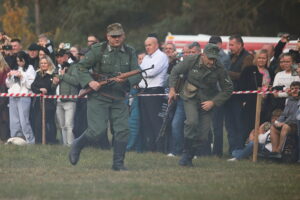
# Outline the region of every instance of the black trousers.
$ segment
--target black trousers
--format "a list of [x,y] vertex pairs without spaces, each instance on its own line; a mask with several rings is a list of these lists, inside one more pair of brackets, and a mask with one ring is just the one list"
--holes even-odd
[[[163,151],[163,147],[162,147],[156,143],[156,138],[157,138],[163,121],[162,114],[162,105],[165,100],[164,96],[140,96],[139,99],[140,118],[141,122],[140,125],[140,129],[141,143],[142,151],[153,151],[151,152],[159,151]],[[148,88],[143,91],[143,93],[148,94],[164,94],[164,88],[162,87],[157,87],[153,88]]]
[[[55,100],[51,99],[46,99],[45,102],[45,115],[46,121],[45,119],[46,125],[46,143],[49,144],[54,144],[58,143],[57,139],[56,138],[56,126],[55,122],[56,104]],[[36,144],[42,143],[42,113],[40,100],[41,99],[37,98],[34,101],[34,111],[33,116],[34,120],[34,124],[33,128],[35,136],[35,140]]]

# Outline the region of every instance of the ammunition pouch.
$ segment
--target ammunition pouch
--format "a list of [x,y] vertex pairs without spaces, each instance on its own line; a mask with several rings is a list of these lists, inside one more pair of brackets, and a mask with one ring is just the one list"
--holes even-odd
[[196,96],[198,90],[198,86],[197,88],[196,86],[192,84],[187,81],[185,81],[183,88],[183,95],[188,98],[192,98]]

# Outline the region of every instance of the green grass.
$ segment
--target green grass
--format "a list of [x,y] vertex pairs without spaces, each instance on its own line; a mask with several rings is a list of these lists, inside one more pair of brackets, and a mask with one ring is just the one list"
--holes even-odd
[[214,199],[219,200],[249,200],[258,199],[269,200],[283,199],[296,200],[300,199],[300,164],[289,165],[262,161],[255,163],[247,160],[233,163],[214,157],[199,158],[194,161],[194,168],[185,168],[177,165],[178,158],[171,158],[159,153],[151,153],[139,154],[131,152],[126,155],[126,165],[130,170],[126,172],[115,172],[111,170],[112,152],[90,148],[84,149],[80,161],[77,166],[71,166],[68,161],[67,156],[69,148],[60,146],[48,146],[35,145],[22,147],[10,145],[0,145],[0,199],[102,199],[113,200],[117,199],[140,200],[177,200],[201,199],[206,200]]

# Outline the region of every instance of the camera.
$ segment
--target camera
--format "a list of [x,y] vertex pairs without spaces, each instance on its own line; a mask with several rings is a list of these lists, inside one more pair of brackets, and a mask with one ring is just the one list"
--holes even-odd
[[63,62],[63,64],[61,66],[61,70],[66,69],[65,71],[66,73],[69,66],[70,68],[70,64],[67,62]]
[[13,79],[15,83],[20,83],[20,77],[14,76],[12,76]]
[[10,45],[5,45],[1,47],[3,48],[1,49],[6,50],[12,50],[12,46]]

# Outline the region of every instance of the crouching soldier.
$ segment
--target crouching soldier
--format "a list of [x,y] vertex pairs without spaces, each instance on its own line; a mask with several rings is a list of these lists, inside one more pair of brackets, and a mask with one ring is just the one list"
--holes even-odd
[[233,90],[231,81],[221,63],[217,61],[219,54],[219,49],[217,45],[213,44],[206,44],[203,55],[196,55],[188,57],[174,67],[171,73],[169,81],[170,90],[169,95],[169,104],[176,98],[175,86],[180,74],[185,74],[186,78],[182,91],[180,92],[180,96],[184,101],[184,107],[186,115],[186,119],[184,127],[184,149],[183,154],[179,162],[179,165],[184,166],[192,166],[192,160],[196,149],[205,144],[208,139],[208,135],[211,127],[212,107],[218,106],[224,103],[231,95]]

